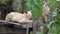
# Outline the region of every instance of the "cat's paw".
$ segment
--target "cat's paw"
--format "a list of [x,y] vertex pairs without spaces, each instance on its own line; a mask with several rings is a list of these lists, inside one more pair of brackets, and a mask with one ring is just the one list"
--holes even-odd
[[33,22],[33,20],[29,20],[29,22]]

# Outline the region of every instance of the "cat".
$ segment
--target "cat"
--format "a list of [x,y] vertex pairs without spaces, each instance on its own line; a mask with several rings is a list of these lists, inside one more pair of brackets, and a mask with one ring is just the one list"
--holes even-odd
[[5,20],[9,22],[10,21],[15,21],[21,23],[32,22],[34,21],[30,20],[32,18],[32,14],[31,11],[27,11],[27,13],[22,13],[24,14],[17,12],[11,12],[8,14],[7,15],[5,19]]

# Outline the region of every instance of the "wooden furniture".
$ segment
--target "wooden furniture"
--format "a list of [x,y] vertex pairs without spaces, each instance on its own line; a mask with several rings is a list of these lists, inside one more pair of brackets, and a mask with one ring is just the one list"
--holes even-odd
[[[0,25],[1,27],[0,27],[0,30],[1,32],[0,33],[18,33],[18,34],[28,34],[29,33],[29,28],[32,28],[32,23],[25,23],[23,24],[21,23],[19,24],[19,23],[14,23],[14,22],[7,22],[8,21],[0,20]],[[19,33],[23,31],[23,33]],[[2,30],[4,30],[2,31]],[[9,26],[9,27],[8,27]],[[4,32],[3,32],[4,31]]]

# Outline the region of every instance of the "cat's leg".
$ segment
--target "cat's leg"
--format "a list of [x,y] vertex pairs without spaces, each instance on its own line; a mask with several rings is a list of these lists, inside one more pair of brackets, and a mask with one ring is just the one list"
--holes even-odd
[[24,18],[17,21],[20,23],[25,23],[26,19]]
[[27,19],[23,19],[17,22],[21,23],[32,22],[34,21],[32,20]]
[[33,22],[33,20],[31,20],[27,19],[26,22]]

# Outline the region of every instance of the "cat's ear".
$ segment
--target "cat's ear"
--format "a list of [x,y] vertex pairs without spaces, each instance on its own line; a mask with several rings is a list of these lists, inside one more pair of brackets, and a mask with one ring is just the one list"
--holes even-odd
[[27,13],[22,13],[25,15]]
[[31,11],[32,10],[28,11],[31,12]]
[[27,11],[27,13],[31,13],[31,9],[30,11]]

